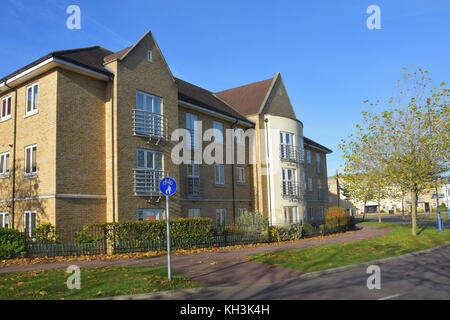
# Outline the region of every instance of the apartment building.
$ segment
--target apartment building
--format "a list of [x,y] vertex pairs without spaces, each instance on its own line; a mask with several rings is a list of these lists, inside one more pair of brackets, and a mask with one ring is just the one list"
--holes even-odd
[[[175,217],[210,217],[217,226],[233,223],[244,211],[257,211],[267,215],[274,225],[308,220],[307,207],[314,208],[314,221],[320,219],[324,186],[322,179],[326,174],[326,155],[330,150],[303,136],[303,124],[296,117],[280,74],[270,79],[245,86],[215,93],[174,77],[152,35],[150,31],[130,47],[115,53],[98,46],[52,52],[0,80],[1,117],[0,122],[0,224],[32,233],[35,226],[47,221],[60,228],[81,226],[99,222],[116,222],[159,219],[165,218],[164,202],[159,191],[159,180],[166,175],[178,181],[179,189],[171,202],[171,214]],[[199,128],[200,120],[203,130],[215,128],[212,141],[225,145],[232,144],[232,161],[176,163],[173,159],[174,148],[178,142],[171,138],[178,127],[190,131],[189,152],[205,152],[209,145]],[[247,150],[256,149],[255,162],[250,161],[250,152],[246,152],[245,161],[238,162],[240,142]],[[314,195],[305,197],[306,177],[311,177],[317,184]],[[315,169],[303,160],[308,157],[308,149],[318,160]],[[227,136],[227,129],[241,130],[242,135]],[[245,133],[253,131],[256,137],[254,145]],[[231,156],[223,154],[224,161]]]

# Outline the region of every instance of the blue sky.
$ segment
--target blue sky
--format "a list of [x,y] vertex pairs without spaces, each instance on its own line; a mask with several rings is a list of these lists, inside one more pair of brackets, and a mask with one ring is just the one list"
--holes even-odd
[[[328,174],[332,175],[343,161],[338,146],[340,139],[349,135],[361,120],[361,110],[368,107],[361,102],[365,100],[387,99],[396,93],[396,82],[402,75],[402,68],[413,64],[428,70],[435,82],[449,81],[450,69],[450,1],[446,0],[349,0],[281,1],[249,0],[205,1],[201,0],[179,1],[129,0],[125,1],[25,0],[3,0],[0,23],[2,38],[0,49],[0,78],[54,50],[99,45],[113,51],[117,51],[134,43],[148,30],[152,31],[174,75],[212,91],[219,91],[248,83],[271,78],[279,71],[282,75],[297,116],[304,124],[304,135],[334,150],[328,157]],[[82,30],[68,30],[66,8],[72,4],[80,5],[82,13]],[[381,30],[368,30],[366,26],[367,7],[374,4],[381,8]]]

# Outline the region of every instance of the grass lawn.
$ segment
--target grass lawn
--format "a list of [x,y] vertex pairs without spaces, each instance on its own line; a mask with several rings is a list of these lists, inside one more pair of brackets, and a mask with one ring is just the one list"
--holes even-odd
[[0,274],[0,300],[13,300],[22,299],[45,300],[76,299],[90,299],[123,295],[158,292],[159,291],[197,287],[198,284],[186,278],[180,274],[173,273],[171,283],[167,279],[167,268],[142,267],[105,267],[101,268],[81,268],[81,290],[69,290],[66,284],[67,278],[71,275],[62,270],[47,270],[26,272],[7,274]]
[[413,237],[411,234],[411,225],[406,225],[389,223],[365,222],[361,224],[367,225],[387,227],[393,230],[390,234],[377,238],[357,241],[348,243],[278,252],[268,252],[251,256],[249,260],[276,266],[298,270],[305,273],[377,260],[421,250],[436,246],[444,243],[450,241],[450,230],[445,230],[439,233],[436,227],[419,227],[419,236]]

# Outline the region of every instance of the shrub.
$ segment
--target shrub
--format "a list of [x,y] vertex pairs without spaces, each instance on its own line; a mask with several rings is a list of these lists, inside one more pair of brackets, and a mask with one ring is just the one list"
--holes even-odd
[[[111,223],[96,225],[97,228],[106,228],[107,239],[119,242],[126,241],[152,241],[165,240],[167,235],[166,228],[166,220],[153,220],[149,221],[125,222]],[[213,235],[210,218],[182,218],[170,220],[171,236],[172,239],[202,241],[210,239]],[[84,234],[89,239],[87,230]]]
[[[270,227],[270,231],[271,241],[273,241],[277,242],[282,241],[297,240],[302,238],[303,234],[303,227],[300,223],[296,223],[288,226],[272,226]],[[267,231],[265,231],[263,235],[267,236]]]
[[308,236],[312,234],[313,228],[311,224],[307,223],[303,223],[302,227],[303,231],[303,237],[304,237]]
[[0,259],[8,259],[25,256],[25,252],[24,239],[24,234],[14,229],[0,228]]
[[[106,227],[101,228],[99,227],[93,226],[89,227],[87,226],[83,226],[82,230],[78,231],[80,232],[75,232],[75,242],[78,243],[94,243],[105,240]],[[103,231],[101,232],[103,233],[99,234],[99,230]]]
[[350,226],[350,218],[346,213],[344,208],[340,207],[331,207],[326,210],[325,219],[325,225],[327,229],[337,229],[341,227],[346,227]]
[[41,224],[35,228],[34,232],[34,236],[36,240],[37,243],[42,244],[48,244],[57,243],[58,239],[59,239],[59,235],[57,232],[55,227],[49,223],[43,223]]
[[244,231],[252,231],[263,232],[267,229],[268,225],[268,219],[263,214],[256,212],[247,212],[243,214],[238,218],[237,224],[240,229]]

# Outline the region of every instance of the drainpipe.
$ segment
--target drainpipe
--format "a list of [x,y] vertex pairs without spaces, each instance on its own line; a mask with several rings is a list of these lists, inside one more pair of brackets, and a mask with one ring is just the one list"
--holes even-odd
[[269,153],[269,145],[268,126],[268,118],[264,119],[265,124],[266,142],[266,156],[267,168],[268,186],[269,206],[269,217],[270,225],[274,224],[273,223],[272,218],[272,214],[271,195],[271,185],[270,172]]
[[112,138],[112,143],[111,141],[112,147],[112,200],[113,218],[113,222],[114,224],[116,220],[115,213],[116,209],[115,202],[115,157],[114,152],[115,148],[114,137],[115,132],[114,129],[114,81],[112,81],[111,90],[111,122],[112,128],[111,126]]
[[14,120],[13,143],[13,154],[12,177],[13,180],[12,185],[12,193],[11,214],[11,228],[14,229],[15,225],[15,198],[16,190],[15,186],[16,182],[16,152],[17,130],[17,88],[13,88],[8,85],[7,82],[9,80],[5,80],[5,84],[9,89],[14,90],[14,98],[15,102],[14,111]]

